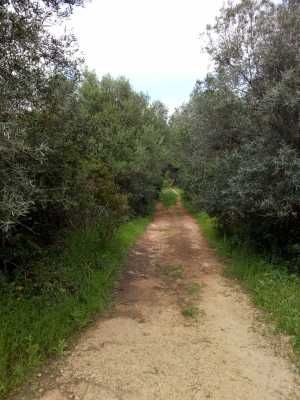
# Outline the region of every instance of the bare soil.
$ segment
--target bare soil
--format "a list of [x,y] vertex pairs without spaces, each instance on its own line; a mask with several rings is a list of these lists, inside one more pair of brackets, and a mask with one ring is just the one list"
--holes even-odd
[[201,400],[205,399],[228,400],[259,400],[300,399],[299,381],[295,368],[287,356],[288,345],[282,345],[284,338],[274,340],[258,317],[258,313],[241,289],[222,275],[222,264],[213,251],[209,247],[194,219],[179,204],[167,210],[159,205],[154,219],[143,236],[130,253],[127,268],[117,293],[115,305],[111,312],[83,333],[70,354],[47,369],[19,395],[17,399],[62,400]]

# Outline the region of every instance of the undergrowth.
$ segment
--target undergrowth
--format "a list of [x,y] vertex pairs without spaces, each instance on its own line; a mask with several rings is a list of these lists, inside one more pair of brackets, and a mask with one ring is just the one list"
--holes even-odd
[[178,194],[176,190],[172,188],[168,187],[164,188],[163,188],[160,194],[160,200],[166,208],[169,208],[175,205],[177,201],[178,197]]
[[30,268],[30,273],[23,272],[11,282],[0,275],[0,398],[4,396],[10,390],[18,385],[49,356],[62,353],[71,334],[88,323],[94,314],[102,311],[109,305],[112,291],[119,273],[122,262],[129,248],[144,230],[150,219],[146,218],[138,218],[120,226],[112,240],[105,244],[101,243],[98,227],[72,233],[67,238],[64,250],[61,254],[51,253],[41,261]]
[[257,306],[266,311],[265,316],[269,319],[274,322],[278,331],[291,336],[297,358],[300,362],[300,276],[296,274],[291,274],[284,265],[272,264],[266,261],[262,255],[258,255],[254,250],[246,246],[233,244],[228,237],[220,235],[216,227],[216,221],[205,213],[194,213],[195,216],[210,244],[217,250],[218,254],[224,257],[227,261],[226,274],[241,281],[251,295],[254,302]]

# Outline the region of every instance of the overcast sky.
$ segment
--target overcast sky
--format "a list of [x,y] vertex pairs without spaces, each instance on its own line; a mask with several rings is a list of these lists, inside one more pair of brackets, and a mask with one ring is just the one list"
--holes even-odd
[[128,78],[136,90],[145,92],[154,100],[161,100],[172,110],[187,100],[196,80],[204,76],[210,67],[208,57],[200,51],[204,41],[200,37],[200,33],[204,31],[207,24],[212,23],[219,10],[223,4],[223,0],[92,0],[83,8],[77,8],[68,24],[72,29],[78,39],[80,48],[90,69],[94,69],[100,77],[108,73],[115,77],[122,75]]

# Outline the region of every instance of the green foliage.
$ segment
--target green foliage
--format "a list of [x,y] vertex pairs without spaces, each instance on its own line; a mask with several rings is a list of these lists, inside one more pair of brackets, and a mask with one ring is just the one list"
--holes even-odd
[[[159,194],[162,182],[168,136],[167,113],[165,107],[159,102],[150,103],[147,97],[134,91],[125,78],[113,79],[107,75],[100,82],[94,73],[86,71],[81,80],[77,64],[71,61],[72,46],[70,42],[56,41],[57,59],[53,57],[47,66],[40,62],[36,63],[41,79],[37,87],[32,86],[21,94],[15,90],[17,85],[23,88],[24,80],[31,79],[37,84],[36,77],[13,75],[16,82],[10,86],[11,92],[2,92],[3,109],[0,113],[0,147],[1,151],[0,170],[0,267],[10,273],[33,257],[38,257],[42,248],[55,240],[58,231],[69,226],[86,225],[95,221],[102,224],[104,236],[109,238],[120,222],[128,216],[148,214]],[[40,24],[37,28],[40,36],[26,36],[26,41],[37,48],[45,46],[45,58],[50,50],[48,41],[38,42],[46,35],[43,21],[39,19],[45,10],[35,6],[29,1],[31,13],[26,21],[23,8],[4,8],[2,18],[20,18],[30,32],[30,20],[37,18]],[[56,2],[58,9],[52,7],[54,3],[48,2],[48,11],[51,16],[65,9],[62,2]],[[35,64],[22,71],[30,76]],[[20,108],[9,106],[10,102],[20,102]],[[26,61],[25,56],[17,59],[20,64]],[[8,50],[12,44],[8,39],[7,46]],[[8,99],[10,93],[17,98]],[[53,38],[47,36],[50,43]],[[74,1],[67,4],[79,3]]]
[[271,264],[262,256],[258,254],[251,247],[238,245],[229,237],[225,235],[221,235],[216,226],[216,220],[212,219],[205,213],[197,213],[195,215],[205,235],[208,239],[211,245],[216,248],[217,252],[227,260],[227,268],[225,272],[230,276],[239,279],[250,293],[255,304],[267,312],[265,316],[276,324],[278,331],[290,335],[292,339],[297,356],[300,355],[300,278],[298,274],[291,274],[287,269],[285,265]]
[[80,96],[81,112],[85,119],[86,134],[88,138],[88,145],[92,153],[110,167],[122,192],[128,195],[128,202],[132,212],[136,214],[147,214],[153,203],[158,196],[162,182],[163,176],[162,172],[165,164],[166,145],[168,140],[169,131],[167,123],[167,112],[163,105],[157,102],[150,104],[148,98],[142,94],[135,93],[126,78],[120,78],[115,80],[108,76],[99,81],[94,73],[86,71],[84,80],[80,89]]
[[49,240],[51,227],[63,225],[65,211],[71,204],[69,192],[79,149],[77,145],[79,132],[73,128],[72,120],[76,114],[76,100],[75,91],[78,84],[78,61],[74,55],[73,38],[69,36],[59,39],[50,34],[48,27],[54,17],[61,17],[72,12],[72,6],[83,1],[51,1],[40,2],[12,0],[2,2],[0,13],[1,46],[0,55],[2,61],[0,69],[1,94],[0,109],[0,147],[1,151],[0,168],[0,265],[7,269],[15,268],[22,256],[26,256],[27,247],[38,248],[37,243]]
[[76,181],[74,181],[74,187],[80,189],[80,193],[74,195],[75,200],[77,196],[77,201],[75,209],[72,209],[72,220],[76,220],[76,211],[78,212],[76,224],[88,226],[92,225],[94,221],[101,222],[103,233],[103,239],[109,239],[122,219],[128,215],[128,205],[126,195],[120,193],[119,188],[109,170],[102,162],[95,160],[90,160],[82,162],[80,173]]
[[291,1],[284,1],[276,5],[269,1],[257,0],[240,0],[223,8],[214,25],[208,28],[208,39],[207,50],[215,64],[215,71],[202,82],[197,82],[189,103],[175,113],[170,122],[174,138],[173,152],[180,170],[179,182],[195,206],[217,219],[219,229],[233,236],[238,241],[247,241],[273,253],[274,257],[282,256],[291,258],[291,268],[296,269],[299,257],[298,244],[300,240],[300,199],[299,112],[300,108],[298,88],[300,80],[299,51],[300,3]]
[[198,318],[199,314],[199,309],[198,307],[194,305],[189,305],[191,306],[186,306],[186,307],[182,309],[182,315],[187,318],[196,319]]
[[163,179],[169,134],[166,108],[159,102],[151,103],[147,96],[135,92],[126,79],[107,76],[100,81],[93,72],[80,72],[81,60],[77,59],[73,35],[53,36],[51,25],[69,15],[75,6],[83,4],[85,0],[3,0],[0,9],[0,82],[1,86],[0,103],[0,349],[0,393],[4,394],[50,354],[63,352],[67,337],[77,328],[85,324],[93,313],[104,308],[107,303],[123,254],[143,229],[148,220],[140,219],[122,225],[133,216],[146,215],[159,195]]
[[137,238],[144,230],[150,219],[146,218],[138,218],[120,226],[111,240],[103,242],[102,225],[96,225],[82,230],[78,230],[68,235],[63,253],[58,255],[52,252],[31,266],[30,270],[19,271],[18,275],[12,282],[7,280],[5,276],[1,275],[0,313],[0,397],[4,396],[7,391],[24,380],[45,358],[63,351],[71,334],[77,329],[87,324],[94,314],[104,310],[109,304],[112,291],[119,273],[121,264],[125,257],[129,247],[133,245]]
[[163,203],[163,205],[168,208],[173,206],[177,203],[178,195],[175,189],[167,187],[165,188],[163,188],[160,194],[159,200]]

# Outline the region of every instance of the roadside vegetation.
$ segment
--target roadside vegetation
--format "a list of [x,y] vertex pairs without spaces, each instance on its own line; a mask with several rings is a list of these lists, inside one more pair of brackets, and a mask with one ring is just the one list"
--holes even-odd
[[1,2],[0,19],[0,81],[1,85],[0,104],[0,368],[0,397],[18,384],[48,356],[62,352],[70,335],[78,328],[86,324],[94,313],[103,310],[108,302],[121,265],[127,250],[145,226],[161,191],[168,152],[169,132],[166,107],[161,102],[152,102],[147,95],[135,92],[126,78],[98,77],[94,72],[87,70],[76,54],[76,40],[73,35],[54,36],[53,24],[60,23],[77,7],[84,4],[84,0],[5,0]]
[[[0,397],[5,395],[48,357],[63,352],[71,334],[107,306],[121,266],[127,251],[145,227],[157,200],[169,208],[176,204],[180,191],[165,186],[166,178],[182,188],[194,210],[202,212],[197,217],[211,242],[230,259],[229,273],[243,281],[256,303],[266,310],[279,329],[294,338],[296,351],[300,351],[300,142],[299,127],[300,105],[300,4],[298,0],[284,0],[274,3],[268,0],[240,0],[223,8],[214,25],[207,27],[207,49],[215,68],[203,81],[197,81],[188,103],[176,110],[170,119],[164,104],[134,90],[126,78],[98,77],[77,57],[76,40],[73,35],[54,36],[53,24],[62,22],[75,8],[83,5],[85,0],[2,0],[0,11],[0,153]],[[176,281],[182,274],[182,265],[167,267],[165,276]],[[197,317],[192,302],[184,312],[187,317]],[[191,294],[200,288],[190,287]]]
[[266,256],[259,254],[252,248],[246,245],[239,245],[232,240],[232,237],[220,234],[214,218],[210,218],[207,214],[203,213],[193,213],[197,220],[209,242],[217,251],[220,256],[224,257],[226,265],[225,274],[240,281],[250,294],[255,304],[266,312],[265,317],[275,323],[278,332],[286,334],[290,336],[299,362],[300,362],[300,278],[299,274],[289,272],[287,264],[274,264],[269,262]]
[[166,208],[169,208],[177,204],[178,195],[177,191],[173,188],[169,187],[166,187],[162,189],[159,199],[161,199],[160,200]]
[[230,4],[221,10],[214,24],[208,27],[206,47],[215,69],[203,80],[196,83],[189,102],[175,112],[170,121],[173,135],[172,141],[174,165],[178,171],[177,183],[185,192],[194,206],[217,219],[220,230],[242,242],[247,242],[272,255],[273,260],[281,258],[290,259],[290,271],[298,271],[300,267],[300,151],[299,130],[300,100],[299,96],[300,74],[300,46],[300,2],[293,0],[275,2],[262,0],[241,0]]
[[160,193],[167,158],[169,137],[167,108],[161,102],[151,102],[148,96],[135,92],[126,78],[122,77],[114,79],[108,75],[99,79],[95,73],[87,70],[81,60],[76,57],[76,43],[73,35],[57,38],[49,31],[49,27],[69,15],[75,6],[81,5],[84,1],[56,0],[28,1],[8,0],[2,4],[0,14],[1,58],[5,60],[0,69],[0,79],[3,89],[1,93],[0,114],[0,271],[12,276],[21,264],[31,263],[44,247],[55,242],[57,233],[63,229],[88,227],[96,221],[102,226],[101,234],[108,238],[119,224],[134,216],[147,215],[151,210]]
[[227,273],[241,281],[251,294],[255,303],[267,312],[266,316],[275,322],[279,331],[292,336],[296,352],[300,352],[300,155],[299,128],[300,102],[299,92],[300,78],[300,2],[293,0],[284,0],[275,2],[262,0],[240,0],[236,2],[228,2],[221,10],[214,23],[207,27],[206,49],[214,66],[212,72],[196,84],[187,104],[176,110],[170,121],[172,131],[173,169],[177,171],[176,184],[184,189],[184,196],[193,210],[206,235],[219,253],[228,259]]
[[116,231],[113,237],[105,243],[99,239],[99,230],[102,226],[97,226],[68,234],[65,239],[64,250],[60,251],[53,249],[38,262],[34,264],[28,269],[18,273],[12,281],[1,279],[0,312],[0,396],[4,396],[8,391],[19,384],[47,358],[54,355],[61,355],[66,348],[70,335],[90,322],[94,317],[109,306],[113,289],[116,285],[122,265],[128,250],[147,226],[150,218],[136,218],[129,222],[122,224]]

